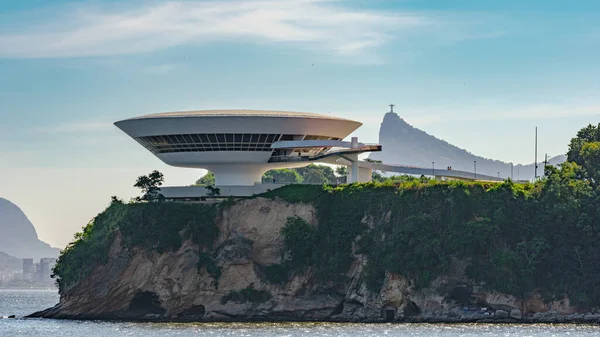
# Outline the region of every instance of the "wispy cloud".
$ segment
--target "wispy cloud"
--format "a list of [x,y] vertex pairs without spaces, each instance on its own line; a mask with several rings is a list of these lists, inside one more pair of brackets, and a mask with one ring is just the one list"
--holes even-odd
[[560,104],[554,105],[547,104],[543,105],[536,105],[528,106],[512,109],[508,108],[500,110],[496,113],[490,113],[486,116],[481,116],[485,119],[539,119],[562,118],[567,117],[600,115],[600,104],[580,104],[566,105]]
[[405,117],[408,121],[417,125],[422,125],[439,123],[443,123],[450,119],[455,121],[518,120],[547,119],[583,116],[600,116],[600,104],[596,103],[590,103],[574,102],[570,104],[540,104],[506,107],[501,104],[483,105],[461,109],[456,107],[450,108],[430,108],[425,111],[412,111]]
[[103,56],[150,52],[176,46],[218,40],[243,39],[258,42],[285,43],[308,48],[315,48],[339,55],[356,55],[380,46],[388,41],[400,31],[428,25],[430,20],[424,16],[411,13],[390,13],[355,9],[335,0],[266,0],[252,1],[230,0],[210,1],[176,1],[159,4],[154,3],[139,5],[131,8],[87,7],[70,8],[46,21],[32,27],[26,31],[0,31],[0,57],[11,58],[49,58]]
[[183,67],[183,65],[178,63],[168,63],[166,64],[162,64],[149,66],[144,69],[143,71],[144,73],[153,74],[167,74],[172,72]]
[[93,121],[85,121],[81,122],[67,122],[60,124],[33,128],[29,130],[30,132],[41,133],[56,133],[61,134],[84,133],[90,133],[107,132],[112,131],[114,127],[111,122]]
[[588,43],[590,42],[595,43],[600,41],[600,28],[598,28],[586,33],[585,33],[578,39],[579,41]]

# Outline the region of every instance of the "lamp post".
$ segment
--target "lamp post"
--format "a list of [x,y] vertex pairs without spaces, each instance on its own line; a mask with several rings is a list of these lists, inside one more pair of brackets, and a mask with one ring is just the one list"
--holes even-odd
[[435,180],[435,162],[432,161],[432,175]]
[[477,166],[476,165],[477,161],[475,159],[474,164],[474,180],[478,179],[477,178],[476,171]]

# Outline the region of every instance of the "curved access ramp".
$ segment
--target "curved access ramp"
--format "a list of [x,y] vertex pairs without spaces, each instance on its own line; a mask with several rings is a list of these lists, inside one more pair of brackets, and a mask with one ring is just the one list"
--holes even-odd
[[[431,176],[454,179],[477,181],[490,181],[499,182],[504,181],[504,179],[487,175],[477,174],[472,172],[453,170],[446,170],[402,165],[395,165],[362,161],[358,161],[359,168],[368,168],[368,169],[399,173],[403,174]],[[348,165],[350,161],[344,160],[338,160],[338,164]]]
[[324,148],[328,149],[312,155],[304,155],[296,156],[292,155],[272,156],[269,160],[270,163],[290,162],[308,162],[321,161],[336,165],[336,160],[345,156],[356,155],[366,152],[374,152],[381,151],[381,145],[377,144],[371,144],[357,143],[353,144],[350,142],[335,140],[301,140],[299,141],[280,141],[276,142],[271,145],[271,149],[286,149],[309,148]]
[[403,165],[377,163],[357,160],[357,155],[361,153],[381,151],[381,145],[377,144],[354,143],[337,140],[300,140],[296,141],[281,141],[274,143],[271,147],[275,149],[304,148],[315,148],[322,147],[328,149],[312,156],[275,156],[270,158],[269,162],[321,162],[329,164],[351,166],[354,161],[360,169],[377,170],[388,172],[421,176],[420,175],[462,180],[477,181],[485,181],[500,182],[505,180],[502,178],[465,171],[453,170],[446,170]]

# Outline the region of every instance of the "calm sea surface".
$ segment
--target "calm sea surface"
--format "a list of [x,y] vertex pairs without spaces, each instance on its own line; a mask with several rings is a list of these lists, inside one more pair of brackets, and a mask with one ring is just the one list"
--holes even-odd
[[[189,324],[120,323],[72,321],[39,319],[0,319],[0,337],[23,336],[101,336],[105,337],[126,336],[291,336],[438,336],[600,336],[600,327],[579,325],[469,325],[385,324],[343,324],[321,323],[271,323],[251,324],[247,323]],[[56,290],[0,290],[0,317],[14,314],[20,317],[55,304],[59,300]]]

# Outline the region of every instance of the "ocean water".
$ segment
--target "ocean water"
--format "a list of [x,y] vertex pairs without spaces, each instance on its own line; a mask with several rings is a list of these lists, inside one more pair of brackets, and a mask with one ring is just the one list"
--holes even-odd
[[350,336],[354,337],[379,336],[523,336],[531,337],[546,336],[600,336],[600,327],[589,325],[566,325],[474,324],[357,324],[325,323],[180,323],[175,324],[161,323],[122,323],[95,321],[76,321],[41,319],[24,319],[23,316],[54,305],[58,300],[57,290],[0,290],[0,316],[17,315],[16,319],[0,318],[0,337],[25,336],[87,336],[115,337],[126,336],[249,336],[309,336],[313,337],[326,336]]

